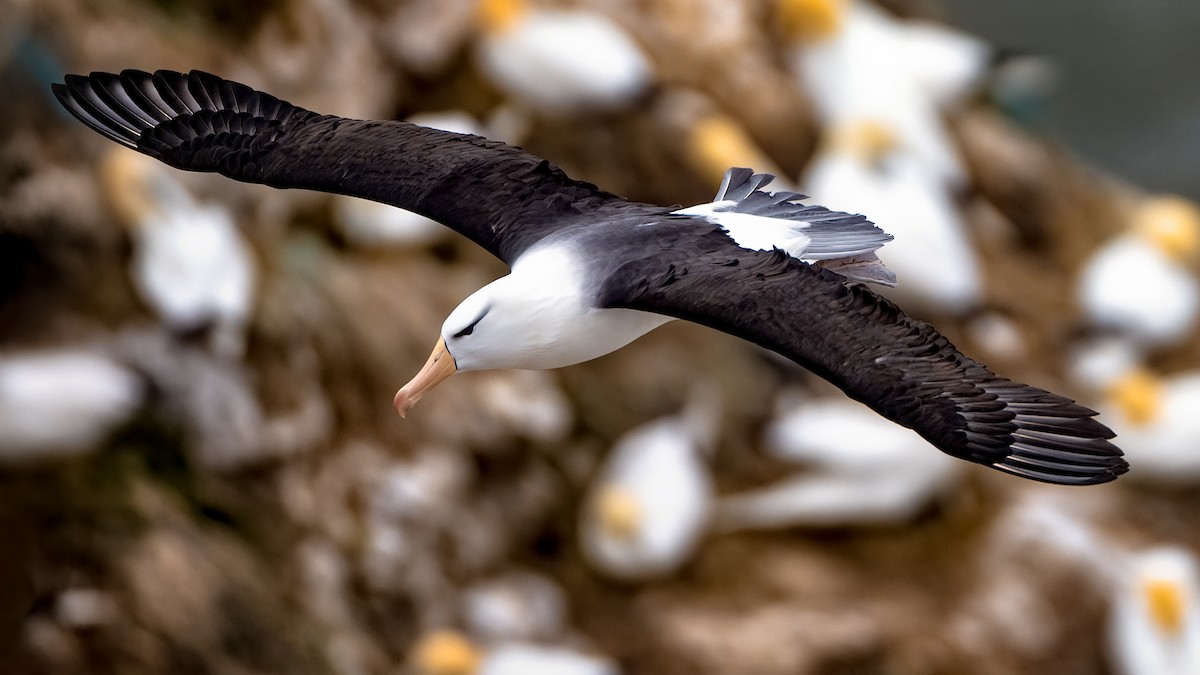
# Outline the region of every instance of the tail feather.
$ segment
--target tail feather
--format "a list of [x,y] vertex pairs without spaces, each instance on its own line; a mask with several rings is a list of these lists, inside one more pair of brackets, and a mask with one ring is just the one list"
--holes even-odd
[[806,195],[789,191],[768,192],[763,189],[775,178],[770,174],[757,174],[747,168],[734,167],[728,170],[713,202],[679,210],[678,214],[706,217],[724,230],[741,246],[758,250],[777,248],[802,261],[836,261],[828,267],[860,281],[895,285],[894,276],[873,253],[894,238],[863,216],[834,211],[822,206],[799,203]]
[[775,176],[771,174],[756,174],[749,168],[735,167],[727,170],[714,201],[717,202],[729,200],[739,202],[755,191],[767,185],[774,180]]

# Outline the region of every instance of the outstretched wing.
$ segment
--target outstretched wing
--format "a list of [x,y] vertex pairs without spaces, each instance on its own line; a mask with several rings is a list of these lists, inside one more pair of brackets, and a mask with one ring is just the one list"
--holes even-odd
[[435,130],[397,121],[363,121],[313,113],[243,85],[195,70],[187,74],[169,71],[145,72],[128,70],[118,74],[67,75],[65,83],[52,85],[57,98],[74,116],[104,136],[183,170],[217,172],[238,180],[284,188],[304,188],[365,198],[418,212],[458,231],[509,263],[526,248],[577,214],[621,206],[623,200],[571,179],[553,164],[520,149],[480,137]]
[[929,324],[909,317],[890,302],[832,272],[793,259],[780,250],[765,252],[744,250],[719,234],[704,234],[691,245],[670,241],[646,250],[671,251],[628,261],[607,278],[600,296],[604,305],[656,312],[703,324],[748,340],[793,359],[884,416],[915,431],[948,454],[1031,479],[1060,484],[1095,484],[1109,481],[1128,470],[1120,450],[1108,441],[1114,433],[1094,419],[1095,412],[1053,393],[998,377],[979,363],[963,355]]

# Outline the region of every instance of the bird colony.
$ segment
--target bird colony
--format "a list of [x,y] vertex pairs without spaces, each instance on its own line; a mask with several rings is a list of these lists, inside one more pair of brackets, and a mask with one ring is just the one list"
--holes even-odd
[[[1105,176],[1027,130],[1013,102],[1052,97],[1038,68],[1010,67],[993,47],[938,20],[927,3],[817,0],[603,2],[599,0],[273,0],[262,3],[45,3],[1,2],[0,84],[14,94],[0,110],[0,524],[0,651],[24,672],[258,672],[443,675],[926,672],[1175,674],[1200,672],[1199,390],[1200,208]],[[1002,375],[1067,395],[1098,411],[1132,466],[1116,483],[1081,488],[1039,484],[959,461],[775,354],[691,323],[673,322],[602,358],[559,370],[484,370],[453,377],[401,420],[391,406],[394,389],[425,362],[429,338],[457,304],[506,270],[472,243],[424,216],[352,197],[235,183],[217,175],[182,172],[101,139],[65,114],[48,87],[67,73],[131,68],[214,71],[312,110],[359,119],[397,119],[516,144],[621,197],[656,204],[707,204],[735,165],[777,176],[771,189],[803,192],[830,209],[864,215],[894,238],[855,270],[893,285],[873,287]]]

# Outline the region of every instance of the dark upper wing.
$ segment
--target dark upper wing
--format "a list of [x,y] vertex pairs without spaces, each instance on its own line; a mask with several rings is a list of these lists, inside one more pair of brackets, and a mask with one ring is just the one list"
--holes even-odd
[[671,253],[645,256],[624,264],[606,279],[600,298],[604,305],[657,312],[700,323],[743,338],[791,358],[891,420],[911,428],[948,454],[1032,479],[1061,484],[1092,484],[1110,481],[1128,469],[1120,450],[1108,441],[1114,433],[1092,418],[1096,413],[1064,397],[998,377],[981,364],[963,355],[929,324],[910,318],[888,301],[830,271],[792,259],[781,251],[757,252],[739,248],[722,235],[709,232],[686,242],[665,242],[645,249]]
[[52,89],[61,103],[82,122],[108,138],[183,170],[214,171],[238,180],[286,188],[304,188],[365,198],[422,213],[465,235],[507,262],[576,213],[599,210],[622,200],[585,183],[573,181],[551,163],[512,146],[478,137],[435,130],[397,121],[361,121],[313,113],[242,85],[197,70],[185,75],[170,71],[146,72],[127,70],[118,75],[97,72],[87,76],[69,75]]

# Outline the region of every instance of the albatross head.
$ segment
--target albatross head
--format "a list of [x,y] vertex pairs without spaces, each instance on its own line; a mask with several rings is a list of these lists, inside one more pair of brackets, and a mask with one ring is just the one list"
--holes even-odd
[[569,248],[543,247],[523,255],[509,275],[496,280],[475,292],[454,309],[442,325],[440,337],[423,369],[395,395],[394,404],[401,417],[438,383],[459,371],[494,369],[555,369],[593,359],[620,348],[650,330],[671,320],[667,316],[624,309],[598,308],[593,305],[594,292],[584,281],[583,267]]
[[394,406],[401,417],[405,417],[408,411],[419,401],[422,396],[442,381],[461,370],[475,370],[500,367],[491,363],[504,360],[496,358],[504,351],[505,340],[496,338],[508,331],[483,329],[479,326],[496,304],[493,295],[494,281],[470,296],[451,312],[443,324],[439,338],[425,364],[416,376],[399,390],[394,397]]
[[459,371],[498,369],[539,369],[559,367],[582,359],[564,361],[558,353],[562,345],[557,342],[562,336],[557,327],[562,324],[564,304],[526,287],[519,276],[511,275],[496,280],[475,292],[454,309],[443,323],[438,341],[421,371],[395,395],[394,406],[402,417],[429,391],[439,383]]

